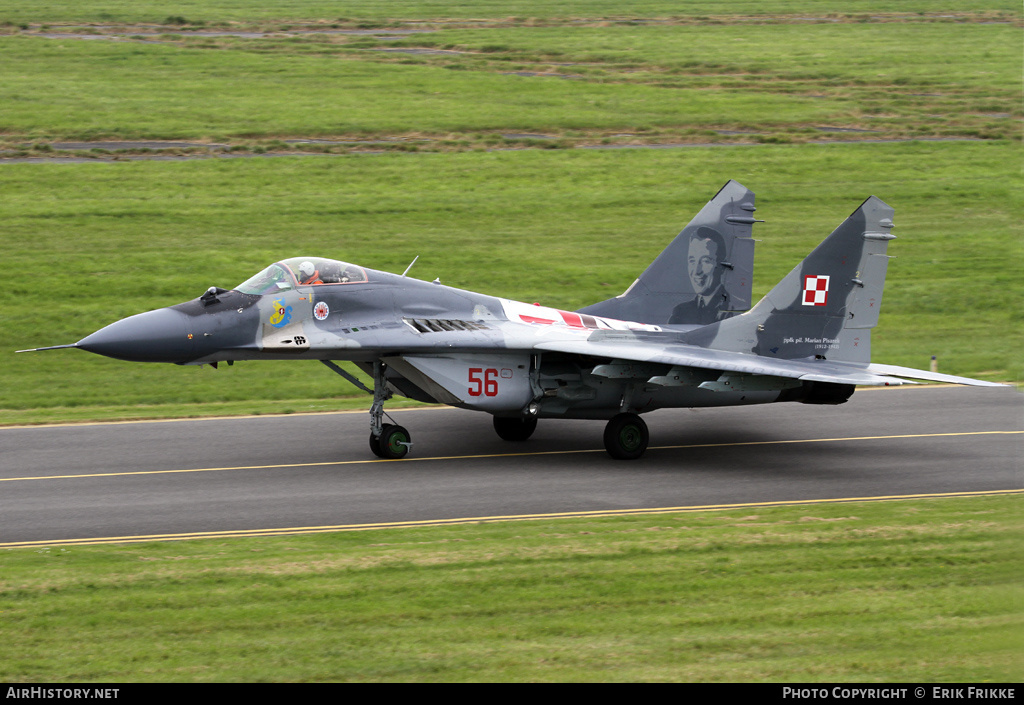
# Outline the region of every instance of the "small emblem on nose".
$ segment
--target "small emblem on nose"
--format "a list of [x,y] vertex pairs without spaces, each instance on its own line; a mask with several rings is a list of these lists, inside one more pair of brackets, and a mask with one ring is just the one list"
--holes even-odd
[[277,328],[283,327],[290,322],[292,313],[292,307],[284,305],[284,298],[273,300],[273,312],[269,320],[270,325]]

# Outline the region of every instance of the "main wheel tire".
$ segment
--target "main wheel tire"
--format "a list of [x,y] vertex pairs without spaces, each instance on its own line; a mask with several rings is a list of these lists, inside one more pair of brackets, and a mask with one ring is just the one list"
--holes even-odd
[[493,421],[494,429],[499,437],[507,441],[525,441],[530,437],[536,428],[537,424],[537,417],[502,417],[494,416]]
[[398,459],[403,458],[408,454],[411,443],[411,437],[408,431],[404,427],[396,425],[386,425],[383,430],[379,440],[381,457],[388,459]]
[[649,432],[646,424],[638,415],[630,413],[623,413],[615,416],[607,424],[604,433],[604,445],[610,456],[616,459],[636,459],[642,456],[647,448],[649,440]]

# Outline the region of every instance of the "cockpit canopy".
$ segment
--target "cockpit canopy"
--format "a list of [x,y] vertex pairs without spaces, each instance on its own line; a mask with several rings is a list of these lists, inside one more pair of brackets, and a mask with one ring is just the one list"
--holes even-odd
[[274,264],[234,288],[244,294],[257,295],[272,294],[289,290],[299,286],[366,283],[368,279],[365,271],[360,267],[336,260],[312,257],[295,257]]

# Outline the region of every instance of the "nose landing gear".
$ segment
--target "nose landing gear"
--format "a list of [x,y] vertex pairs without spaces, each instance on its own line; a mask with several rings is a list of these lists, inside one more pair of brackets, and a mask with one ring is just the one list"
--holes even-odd
[[371,451],[378,457],[386,459],[400,459],[408,455],[412,445],[411,436],[405,428],[399,425],[383,423],[384,412],[383,407],[385,401],[391,398],[392,394],[387,387],[384,375],[386,367],[380,360],[375,360],[374,365],[374,399],[370,410],[371,424],[371,432],[369,443]]
[[402,459],[409,453],[412,445],[410,433],[403,426],[383,423],[384,412],[383,408],[384,402],[391,398],[392,393],[387,387],[385,376],[386,365],[380,360],[375,360],[373,366],[374,387],[372,391],[356,378],[329,360],[320,360],[324,364],[359,388],[373,395],[373,403],[370,410],[371,434],[369,440],[370,450],[378,457],[388,459]]

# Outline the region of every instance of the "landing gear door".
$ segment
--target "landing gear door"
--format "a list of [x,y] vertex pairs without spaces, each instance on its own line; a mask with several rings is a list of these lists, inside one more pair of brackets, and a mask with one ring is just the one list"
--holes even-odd
[[407,356],[389,359],[388,364],[414,383],[445,403],[493,413],[517,411],[526,406],[534,397],[530,381],[530,354],[506,354],[472,354],[441,356]]

